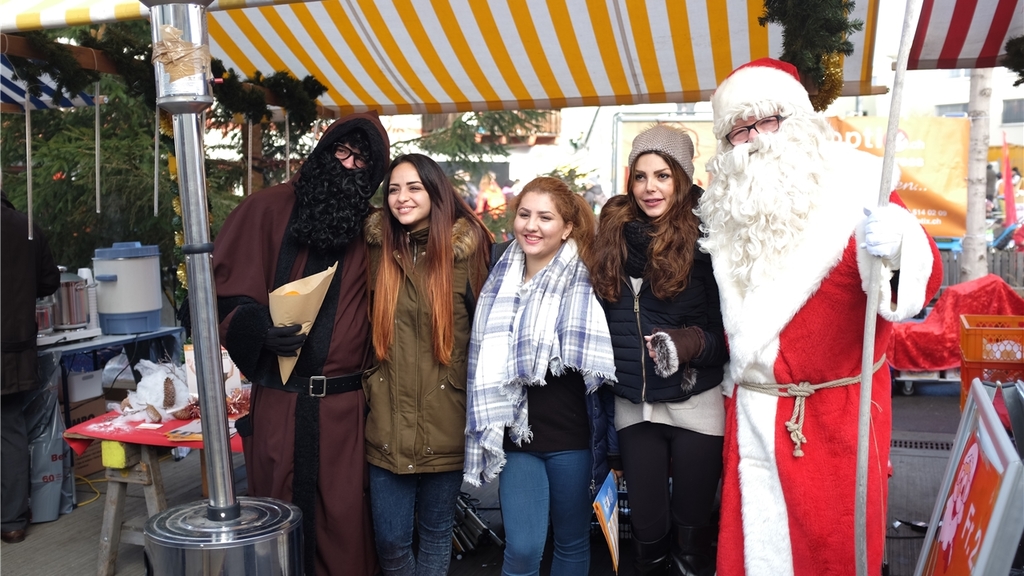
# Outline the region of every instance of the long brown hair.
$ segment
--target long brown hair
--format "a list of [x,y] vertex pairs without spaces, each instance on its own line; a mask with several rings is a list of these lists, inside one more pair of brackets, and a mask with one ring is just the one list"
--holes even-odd
[[[391,173],[399,164],[408,163],[415,168],[430,200],[429,228],[426,252],[426,295],[431,308],[433,356],[443,365],[449,365],[454,345],[453,295],[454,250],[451,236],[454,223],[461,218],[476,238],[475,253],[471,255],[470,282],[476,297],[487,275],[491,242],[491,234],[458,194],[440,167],[429,157],[419,154],[406,154],[393,159],[384,178],[385,187],[389,186]],[[393,337],[394,315],[403,273],[394,255],[412,261],[405,228],[394,216],[388,208],[381,210],[381,260],[376,281],[372,313],[373,335],[372,339],[378,361],[387,359]]]
[[512,201],[510,205],[512,218],[515,218],[522,197],[529,193],[549,194],[557,212],[566,223],[572,223],[572,228],[569,237],[575,240],[579,255],[584,264],[589,266],[589,261],[593,248],[596,224],[593,212],[586,200],[581,196],[573,192],[565,182],[559,179],[551,177],[538,177],[525,185],[522,190]]
[[[685,289],[688,281],[699,231],[699,220],[693,212],[697,204],[699,192],[682,168],[672,157],[657,151],[651,151],[637,156],[629,167],[629,175],[635,174],[636,161],[645,154],[653,153],[664,159],[670,168],[674,185],[674,192],[665,213],[649,222],[653,225],[652,239],[648,251],[648,260],[644,275],[650,282],[653,294],[661,300],[671,299]],[[649,220],[639,207],[634,195],[631,176],[626,185],[626,194],[609,200],[602,209],[594,252],[594,264],[590,267],[594,289],[603,300],[618,301],[625,276],[624,267],[627,251],[623,229],[628,221]]]

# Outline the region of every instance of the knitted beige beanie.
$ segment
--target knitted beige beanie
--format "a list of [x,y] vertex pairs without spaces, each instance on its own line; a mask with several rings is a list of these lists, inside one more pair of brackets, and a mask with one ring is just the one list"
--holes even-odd
[[632,166],[637,157],[645,153],[654,151],[663,153],[674,159],[683,169],[687,176],[692,180],[694,172],[694,168],[692,160],[694,155],[694,146],[690,137],[682,130],[663,124],[658,124],[644,131],[634,138],[628,160],[629,166]]

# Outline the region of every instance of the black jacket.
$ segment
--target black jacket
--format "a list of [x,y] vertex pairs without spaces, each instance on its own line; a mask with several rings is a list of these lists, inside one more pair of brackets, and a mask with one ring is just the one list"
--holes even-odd
[[35,312],[35,299],[53,294],[60,285],[60,273],[55,263],[47,240],[39,226],[33,224],[33,240],[28,240],[28,216],[16,210],[4,194],[0,200],[2,215],[2,242],[0,246],[0,300],[2,307],[0,314],[0,338],[2,342],[2,377],[0,383],[2,394],[16,393],[36,388],[36,342],[37,328]]
[[[654,296],[648,280],[644,280],[639,293],[635,294],[628,278],[624,280],[620,298],[616,302],[603,301],[614,349],[617,381],[614,387],[615,394],[636,403],[645,402],[677,402],[721,384],[723,376],[723,366],[728,359],[717,284],[714,278],[709,255],[696,251],[688,285],[683,291],[670,300],[660,300]],[[686,365],[683,361],[675,373],[664,378],[656,374],[654,361],[649,356],[644,338],[656,329],[676,329],[691,326],[699,326],[704,332],[704,349]]]

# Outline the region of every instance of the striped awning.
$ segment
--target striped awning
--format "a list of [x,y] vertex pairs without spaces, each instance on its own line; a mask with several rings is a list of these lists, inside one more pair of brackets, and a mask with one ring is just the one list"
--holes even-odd
[[25,83],[18,78],[11,63],[6,55],[0,55],[0,100],[5,108],[9,106],[18,107],[10,109],[24,111],[25,109],[36,110],[54,108],[67,108],[81,106],[92,106],[94,102],[93,97],[82,91],[78,96],[71,98],[56,90],[55,84],[48,75],[44,75],[39,79],[41,96],[37,97],[29,95]]
[[[286,70],[299,79],[311,74],[329,88],[319,101],[326,107],[342,113],[375,108],[383,114],[537,108],[707,100],[718,83],[739,64],[781,52],[782,28],[758,26],[757,19],[763,12],[763,0],[546,0],[337,0],[270,4],[268,0],[220,0],[209,7],[210,52],[242,76]],[[0,26],[5,32],[145,17],[146,9],[135,0],[3,0]],[[857,1],[853,17],[865,21],[865,29],[852,37],[856,52],[844,61],[845,95],[860,95],[883,91],[870,85],[878,0]]]
[[1024,35],[1024,0],[923,0],[922,9],[908,63],[908,69],[938,69],[989,68],[997,66],[1001,58],[1005,56],[1006,41],[1012,37]]

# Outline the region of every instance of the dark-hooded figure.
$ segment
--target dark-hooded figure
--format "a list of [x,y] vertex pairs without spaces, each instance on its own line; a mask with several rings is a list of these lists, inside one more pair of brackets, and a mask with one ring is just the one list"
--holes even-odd
[[[350,574],[371,576],[378,571],[368,499],[367,466],[364,454],[365,397],[361,388],[361,373],[371,365],[367,306],[367,252],[361,228],[389,162],[389,139],[375,112],[349,115],[331,124],[297,174],[288,182],[262,190],[245,199],[228,217],[215,241],[214,266],[222,343],[242,373],[253,383],[249,416],[236,425],[243,439],[249,495],[293,502],[303,511],[305,574]],[[289,282],[324,271],[337,262],[337,268],[309,335],[298,334],[299,326],[274,327],[269,310],[268,293]],[[277,357],[294,355],[302,348],[289,380],[282,382]]]

